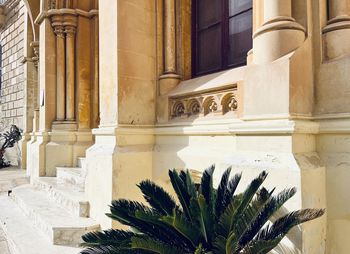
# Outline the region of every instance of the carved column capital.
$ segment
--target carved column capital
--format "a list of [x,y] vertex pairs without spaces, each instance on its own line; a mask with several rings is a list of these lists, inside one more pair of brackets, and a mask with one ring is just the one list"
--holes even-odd
[[58,25],[54,26],[54,33],[55,33],[57,37],[64,38],[65,29],[63,25]]
[[74,37],[76,33],[76,29],[77,30],[75,26],[65,26],[64,31],[64,32],[67,36],[68,37]]
[[34,62],[35,67],[38,67],[39,61],[39,41],[34,41],[30,43],[30,46],[33,50],[34,56],[32,58],[33,64]]

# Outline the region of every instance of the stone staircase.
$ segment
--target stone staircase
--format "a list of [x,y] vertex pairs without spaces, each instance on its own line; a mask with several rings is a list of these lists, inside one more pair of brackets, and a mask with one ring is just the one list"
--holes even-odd
[[8,240],[12,254],[76,254],[80,252],[79,245],[82,241],[81,236],[88,232],[101,229],[99,224],[89,217],[89,204],[85,197],[84,187],[86,175],[85,164],[84,158],[78,158],[78,168],[69,168],[57,167],[57,177],[42,177],[32,180],[32,184],[27,184],[13,189],[10,196],[4,195],[0,196],[0,221]]

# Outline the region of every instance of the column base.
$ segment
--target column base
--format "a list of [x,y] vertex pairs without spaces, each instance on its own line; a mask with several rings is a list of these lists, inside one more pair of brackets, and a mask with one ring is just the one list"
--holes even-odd
[[93,137],[91,131],[78,131],[80,132],[63,130],[56,130],[49,133],[36,133],[32,137],[30,142],[28,142],[27,149],[27,171],[29,175],[35,178],[45,176],[52,177],[56,176],[56,167],[73,167],[77,166],[77,159],[80,157],[85,157],[85,150],[93,144]]
[[27,167],[27,146],[31,139],[31,135],[28,133],[24,133],[23,135],[22,133],[21,148],[21,161],[20,165],[19,165],[21,169],[26,169]]
[[261,64],[265,63],[272,62],[292,52],[298,48],[305,40],[305,28],[296,22],[293,18],[289,17],[278,17],[264,23],[261,28],[256,31],[253,36],[253,45],[254,53],[253,60],[255,64]]
[[56,120],[58,121],[54,121],[52,125],[52,131],[76,131],[77,129],[77,125],[76,121],[69,121],[63,120],[65,121]]
[[328,22],[328,25],[322,30],[324,42],[323,45],[324,56],[324,60],[328,61],[346,56],[350,54],[350,48],[349,44],[350,38],[350,16],[338,16]]
[[125,198],[139,201],[143,200],[142,196],[136,185],[144,179],[152,179],[152,159],[154,139],[153,132],[147,129],[139,128],[123,128],[119,127],[113,128],[101,128],[93,130],[95,137],[95,144],[88,149],[86,153],[86,162],[87,176],[85,189],[90,206],[90,216],[95,219],[101,224],[103,228],[119,227],[121,226],[104,215],[109,211],[109,206],[112,200],[120,198]]
[[45,147],[49,140],[49,136],[47,132],[38,132],[33,134],[32,133],[30,142],[28,142],[27,147],[27,176],[28,174],[31,178],[41,177],[46,176],[45,153]]
[[163,74],[159,79],[159,96],[157,96],[157,122],[159,123],[163,123],[168,122],[169,118],[169,103],[167,94],[172,90],[179,84],[181,80],[180,76],[174,73],[169,73],[167,74]]

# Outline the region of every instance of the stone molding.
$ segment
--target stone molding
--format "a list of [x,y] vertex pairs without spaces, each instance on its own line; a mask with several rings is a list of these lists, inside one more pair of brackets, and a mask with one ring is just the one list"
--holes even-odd
[[79,9],[70,9],[64,8],[66,9],[51,9],[47,11],[42,11],[38,16],[35,21],[35,24],[40,25],[43,21],[45,19],[55,15],[72,15],[77,17],[80,16],[86,18],[91,19],[99,15],[99,11],[96,9],[95,9],[88,11],[89,12]]
[[295,18],[289,17],[280,16],[273,19],[267,21],[253,34],[253,38],[255,38],[260,35],[268,32],[282,30],[295,30],[300,31],[306,34],[306,30],[303,26],[296,22]]

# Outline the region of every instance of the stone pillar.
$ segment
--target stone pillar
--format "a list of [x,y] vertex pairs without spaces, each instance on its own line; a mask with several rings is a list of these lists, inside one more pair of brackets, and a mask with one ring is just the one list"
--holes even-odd
[[350,0],[328,0],[328,13],[329,13],[327,25],[323,28],[324,48],[324,59],[329,60],[344,56],[350,54],[350,43],[349,45],[350,37]]
[[56,64],[57,73],[56,80],[57,93],[56,95],[57,99],[56,120],[59,121],[63,121],[65,118],[65,39],[64,28],[61,23],[57,25],[53,25],[54,27],[54,31],[56,35],[56,53],[57,57]]
[[175,16],[176,18],[175,11],[175,0],[164,0],[163,5],[164,6],[163,13],[163,44],[164,64],[164,68],[163,73],[160,77],[160,94],[162,95],[167,93],[179,83],[180,77],[177,72],[176,63],[176,25]]
[[292,0],[264,0],[263,8],[264,16],[264,22],[262,26],[255,31],[253,37],[254,63],[259,64],[271,62],[280,58],[285,55],[294,51],[305,41],[305,28],[298,24],[292,16]]
[[176,74],[176,51],[175,46],[176,48],[175,37],[176,32],[175,27],[175,4],[174,0],[165,0],[164,3],[164,62],[165,60],[164,67],[164,74]]
[[75,119],[75,39],[76,27],[74,26],[66,26],[65,30],[66,36],[66,120],[69,121],[74,121]]
[[162,30],[163,36],[162,40],[163,46],[163,71],[159,78],[159,92],[157,100],[158,107],[157,108],[157,119],[159,123],[166,122],[168,121],[169,107],[167,94],[173,89],[177,86],[181,79],[181,78],[177,71],[177,66],[176,61],[177,57],[176,48],[176,25],[175,0],[162,0],[164,1],[159,5],[162,6],[162,19],[163,17],[162,24],[163,28]]

